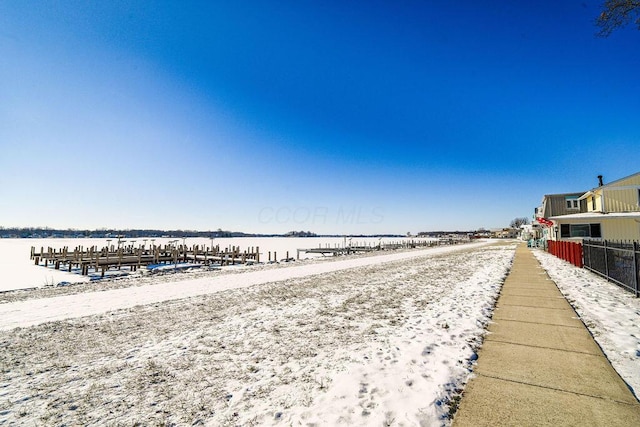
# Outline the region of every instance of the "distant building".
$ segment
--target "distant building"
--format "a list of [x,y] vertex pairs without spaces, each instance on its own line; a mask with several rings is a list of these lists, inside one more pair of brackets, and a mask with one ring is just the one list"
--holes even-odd
[[533,240],[537,240],[542,238],[542,223],[534,222],[530,224],[524,224],[521,226],[520,239],[526,241]]
[[520,233],[520,229],[512,228],[503,228],[501,229],[492,229],[490,234],[491,238],[516,238],[518,237]]

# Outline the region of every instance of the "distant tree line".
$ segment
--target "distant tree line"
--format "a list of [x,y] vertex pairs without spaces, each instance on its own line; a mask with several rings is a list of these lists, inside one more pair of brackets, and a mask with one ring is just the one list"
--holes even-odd
[[466,235],[473,234],[477,231],[473,230],[475,231],[427,231],[419,232],[416,237],[435,237],[447,235],[462,235],[460,236]]
[[316,237],[319,236],[315,233],[308,231],[290,231],[283,236],[288,237]]
[[57,229],[46,227],[38,227],[10,228],[0,227],[0,238],[47,238],[51,237],[58,238],[112,238],[116,237],[131,238],[148,238],[169,237],[173,238],[194,237],[204,237],[208,238],[225,237],[268,237],[273,235],[268,235],[230,231],[219,229],[212,231],[180,230],[138,229],[99,229],[95,230],[83,229]]
[[[139,229],[116,229],[112,228],[90,229],[59,229],[47,227],[0,227],[0,238],[116,238],[120,237],[129,239],[136,238],[185,238],[189,237],[212,238],[251,237],[345,237],[345,234],[319,234],[309,231],[292,231],[282,234],[270,234],[250,233],[218,229],[213,231],[181,230]],[[452,235],[453,234],[464,235],[473,234],[475,231],[432,231],[428,232],[420,232],[416,237]],[[407,237],[406,235],[396,234],[349,234],[348,237],[360,238],[375,237],[396,238]]]
[[[308,231],[293,231],[283,234],[270,234],[250,233],[218,229],[214,231],[180,230],[140,229],[122,229],[104,228],[92,230],[88,229],[59,229],[47,227],[0,227],[0,238],[115,238],[119,237],[126,238],[158,238],[162,237],[177,238],[197,237],[206,238],[255,237],[341,237],[345,235],[335,234],[325,234],[321,235]],[[350,237],[403,237],[397,234],[379,234],[375,235],[357,234],[351,234]]]

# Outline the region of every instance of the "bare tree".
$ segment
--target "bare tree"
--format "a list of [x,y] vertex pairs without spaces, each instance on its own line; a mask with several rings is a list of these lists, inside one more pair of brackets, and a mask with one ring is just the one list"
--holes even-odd
[[520,228],[521,225],[525,225],[530,223],[528,218],[526,217],[517,217],[519,218],[515,218],[511,221],[510,226],[512,228]]
[[633,20],[640,31],[640,0],[606,0],[603,4],[603,10],[600,15],[596,20],[596,25],[601,28],[597,34],[603,37],[607,37],[616,29],[627,25]]

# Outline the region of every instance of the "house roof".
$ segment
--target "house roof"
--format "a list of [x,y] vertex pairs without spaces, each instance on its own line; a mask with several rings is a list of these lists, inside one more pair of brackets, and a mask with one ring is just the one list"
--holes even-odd
[[571,192],[569,193],[565,193],[549,194],[545,194],[544,197],[561,196],[571,196],[583,194],[583,192]]
[[595,187],[590,190],[592,192],[602,188],[612,187],[615,186],[620,183],[620,182],[636,176],[640,175],[640,172],[638,172],[622,178],[621,178],[601,186]]
[[[583,200],[589,198],[587,197],[591,196],[595,194],[591,189],[590,191],[588,191],[581,196],[580,195],[579,200]],[[601,186],[600,188],[602,188]]]
[[567,215],[553,216],[548,219],[556,220],[569,219],[596,219],[619,218],[633,218],[640,221],[640,212],[614,212],[610,213],[592,212],[584,212],[586,213],[569,214]]
[[545,194],[543,197],[543,202],[545,198],[556,197],[566,197],[579,196],[585,193],[584,192],[584,191],[580,192],[563,193],[555,194]]
[[[633,177],[640,175],[640,172],[624,177],[601,186],[595,187],[588,191],[583,194],[578,200],[582,200],[594,195],[595,195],[598,190],[610,188],[618,186],[619,183]],[[621,189],[627,188],[623,186],[619,188]],[[628,188],[633,188],[636,186],[631,186]]]

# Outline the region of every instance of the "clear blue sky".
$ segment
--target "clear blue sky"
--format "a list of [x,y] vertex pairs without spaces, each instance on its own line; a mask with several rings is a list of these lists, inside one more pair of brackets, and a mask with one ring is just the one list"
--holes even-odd
[[587,190],[597,185],[598,173],[608,182],[640,171],[640,31],[630,26],[606,38],[595,37],[600,1],[367,1],[207,1],[198,2],[104,1],[0,1],[0,226],[45,226],[65,228],[101,228],[226,229],[265,233],[308,230],[320,233],[401,233],[443,229],[460,230],[507,226],[513,217],[530,216],[544,194]]

